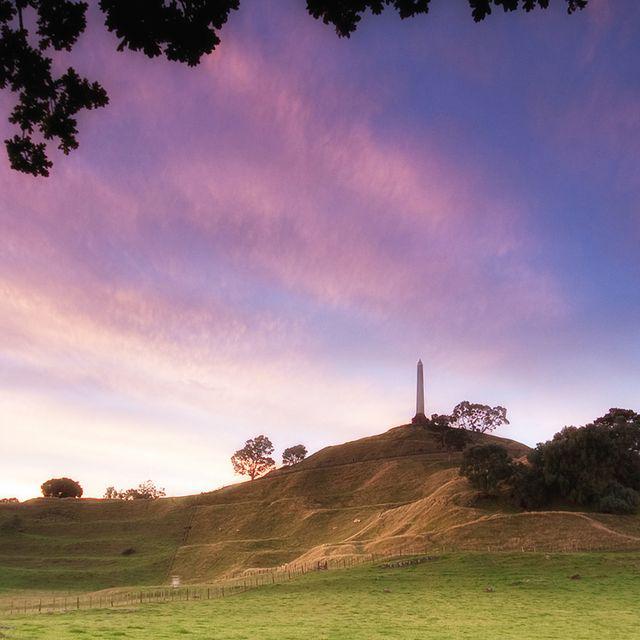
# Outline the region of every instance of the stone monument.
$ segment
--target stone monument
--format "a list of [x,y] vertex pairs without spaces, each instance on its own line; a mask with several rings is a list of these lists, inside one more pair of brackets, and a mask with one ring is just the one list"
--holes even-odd
[[423,362],[420,359],[417,364],[417,385],[416,408],[416,413],[412,420],[412,424],[424,424],[427,422],[427,418],[425,414],[424,389]]

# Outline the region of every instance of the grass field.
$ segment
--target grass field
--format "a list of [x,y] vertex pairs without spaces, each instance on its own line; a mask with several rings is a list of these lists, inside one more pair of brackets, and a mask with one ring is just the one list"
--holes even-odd
[[423,564],[401,568],[382,568],[379,564],[348,570],[310,574],[293,582],[261,588],[221,600],[149,605],[133,608],[8,617],[0,623],[0,637],[11,639],[112,639],[151,640],[187,637],[197,640],[228,639],[280,640],[306,638],[357,640],[384,638],[413,639],[490,639],[511,638],[592,640],[640,638],[640,553],[534,554],[486,554],[460,553],[443,555]]

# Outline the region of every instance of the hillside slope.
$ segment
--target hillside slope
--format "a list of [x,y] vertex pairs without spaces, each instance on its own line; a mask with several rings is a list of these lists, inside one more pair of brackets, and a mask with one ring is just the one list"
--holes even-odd
[[[159,584],[175,573],[190,582],[206,581],[216,577],[288,563],[319,560],[328,556],[396,552],[404,548],[443,548],[505,550],[635,549],[640,548],[640,517],[615,517],[564,511],[517,513],[494,503],[482,503],[456,471],[460,455],[443,452],[434,431],[406,424],[380,435],[325,448],[294,467],[277,470],[260,479],[231,486],[206,494],[147,502],[37,499],[21,505],[0,505],[0,589],[93,589],[131,584]],[[527,452],[526,446],[507,439],[476,435],[477,440],[500,442],[516,457]]]

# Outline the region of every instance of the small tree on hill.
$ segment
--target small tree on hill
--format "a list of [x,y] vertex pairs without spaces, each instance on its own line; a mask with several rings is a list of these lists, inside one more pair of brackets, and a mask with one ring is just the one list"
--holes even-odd
[[493,444],[471,446],[464,451],[459,473],[468,479],[474,487],[490,494],[495,494],[501,482],[510,478],[513,472],[512,465],[507,451],[503,446]]
[[284,466],[291,466],[299,463],[305,458],[307,454],[307,450],[305,446],[301,444],[299,444],[288,448],[284,450],[282,458],[282,462]]
[[154,500],[166,496],[165,488],[158,488],[153,481],[149,480],[141,483],[136,487],[118,491],[112,485],[105,490],[104,499],[137,500]]
[[80,498],[83,494],[83,490],[81,486],[78,482],[66,477],[54,478],[48,480],[41,485],[41,490],[44,497],[65,498]]
[[451,422],[452,426],[470,431],[482,433],[491,432],[498,427],[510,423],[506,417],[507,409],[501,406],[492,407],[467,401],[462,401],[454,409],[451,416]]
[[274,450],[274,448],[269,438],[263,435],[259,435],[254,438],[247,440],[244,447],[233,454],[231,460],[235,473],[239,475],[248,475],[251,480],[263,475],[275,467],[275,462],[271,456]]

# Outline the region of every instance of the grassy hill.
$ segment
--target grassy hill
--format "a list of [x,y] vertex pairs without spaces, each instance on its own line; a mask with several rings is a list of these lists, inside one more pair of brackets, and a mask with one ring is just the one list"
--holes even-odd
[[[223,488],[212,493],[147,502],[37,499],[18,505],[0,505],[0,590],[93,590],[108,587],[165,583],[169,575],[178,574],[186,581],[196,582],[282,564],[372,553],[393,553],[404,548],[506,551],[539,550],[640,549],[640,518],[636,516],[608,516],[569,511],[519,512],[494,502],[483,502],[457,473],[459,454],[451,455],[441,449],[435,432],[407,424],[380,435],[325,448],[293,468],[277,470],[260,479]],[[516,457],[527,453],[524,445],[497,437],[476,435],[477,440],[500,442]]]

